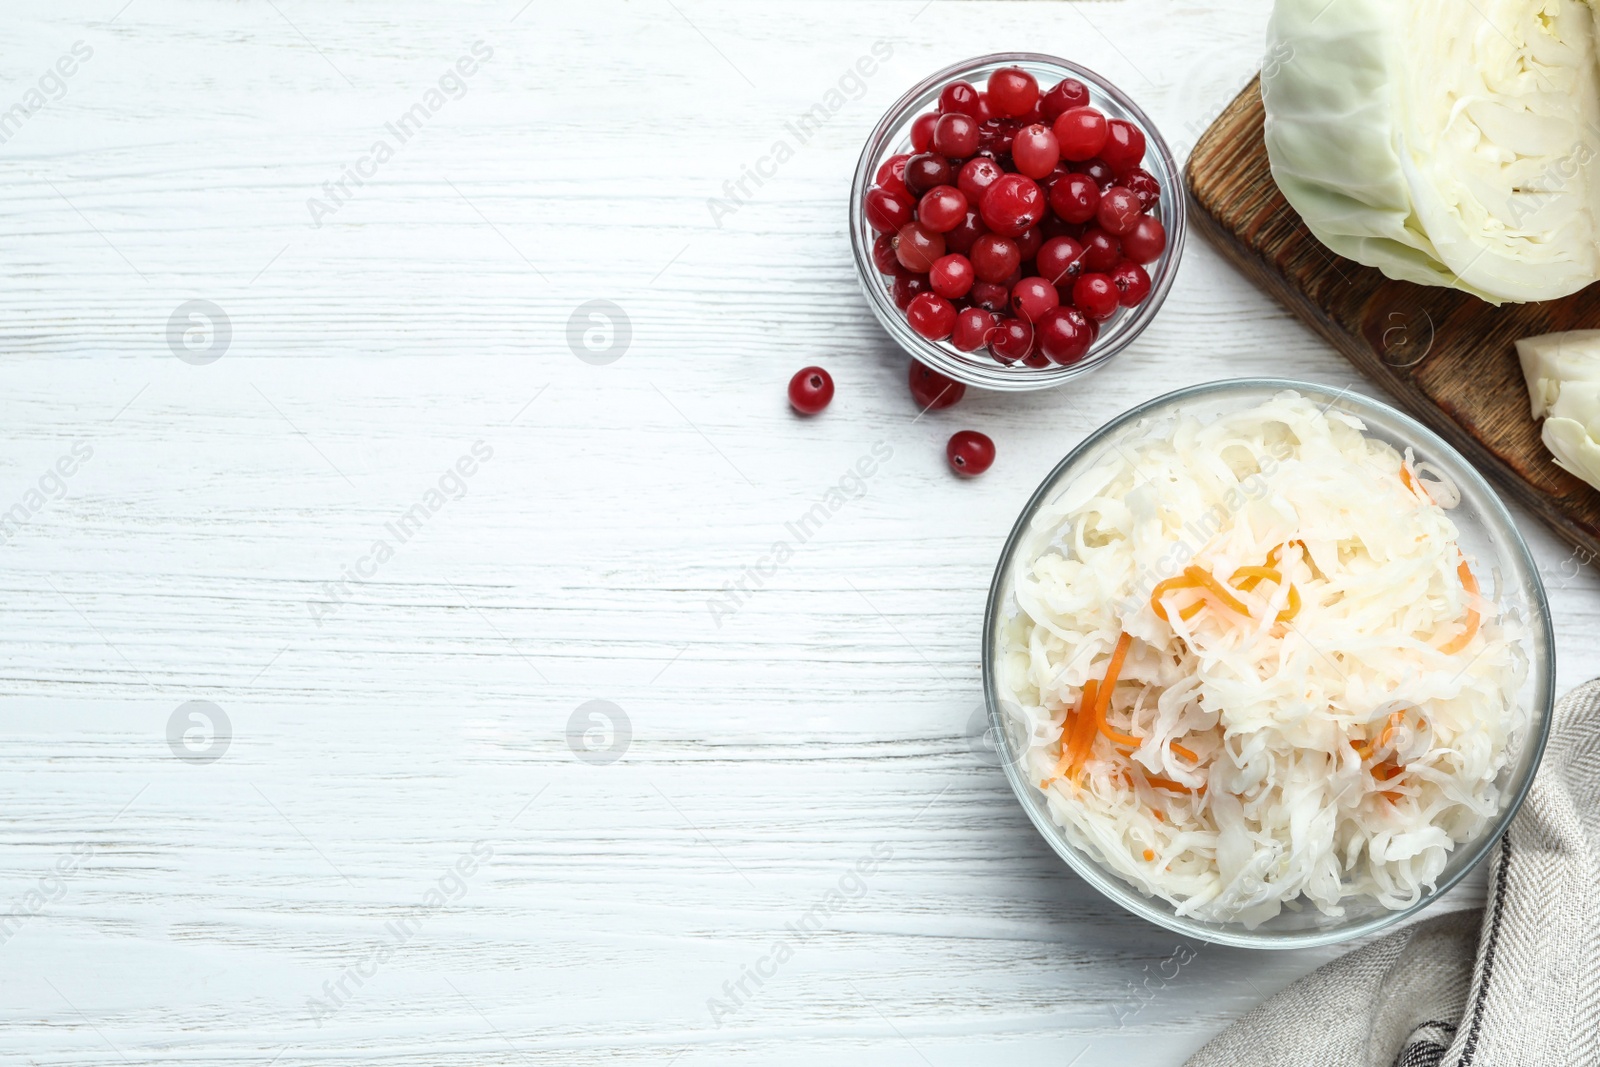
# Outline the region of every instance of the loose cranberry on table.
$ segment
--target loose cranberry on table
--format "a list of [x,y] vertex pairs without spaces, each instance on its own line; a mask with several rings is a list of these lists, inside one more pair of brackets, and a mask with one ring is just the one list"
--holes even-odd
[[[931,189],[923,195],[916,208],[918,221],[926,228],[938,233],[946,233],[958,226],[965,218],[968,210],[968,199],[956,186],[942,184]],[[1133,198],[1133,194],[1129,191],[1126,196]]]
[[945,244],[943,235],[935,232],[919,222],[911,222],[902,227],[895,236],[895,247],[898,260],[905,269],[917,273],[924,273],[931,269],[933,263],[945,254]]
[[998,117],[1020,118],[1028,114],[1039,101],[1039,89],[1037,81],[1033,75],[1017,67],[999,68],[991,74],[987,84],[989,109]]
[[1008,237],[1015,237],[1037,224],[1046,210],[1044,194],[1036,182],[1022,174],[1010,173],[998,178],[984,193],[979,204],[980,214],[985,224],[995,233]]
[[1145,269],[1135,262],[1125,261],[1113,269],[1109,277],[1119,293],[1119,302],[1124,307],[1135,307],[1147,298],[1151,289],[1151,281]]
[[1155,261],[1165,249],[1167,240],[1165,230],[1159,219],[1146,215],[1140,218],[1133,227],[1121,240],[1122,250],[1126,257],[1136,263],[1145,264]]
[[916,360],[912,360],[909,369],[909,386],[912,398],[923,411],[936,411],[951,407],[964,397],[966,386],[928,367]]
[[995,459],[995,447],[993,441],[984,434],[969,430],[956,432],[949,440],[946,451],[947,459],[952,470],[959,475],[970,477],[980,475],[989,469]]
[[1120,294],[1109,275],[1101,273],[1089,273],[1077,279],[1072,289],[1073,305],[1091,320],[1103,321],[1115,314],[1120,302]]
[[971,263],[965,256],[958,254],[948,254],[935,261],[929,273],[929,282],[934,293],[947,299],[955,300],[967,296],[974,284],[975,277]]
[[815,415],[827,407],[834,395],[834,384],[828,372],[819,367],[812,366],[801,369],[791,379],[788,386],[788,398],[793,410],[802,415]]
[[988,344],[989,333],[998,320],[994,312],[976,306],[965,308],[958,312],[957,319],[950,341],[954,347],[963,352],[974,352]]
[[1086,161],[1098,156],[1107,139],[1107,122],[1104,115],[1095,108],[1084,106],[1069,109],[1058,116],[1053,125],[1053,131],[1057,139],[1061,157],[1073,161]]
[[919,334],[930,341],[941,341],[950,337],[955,325],[957,314],[953,303],[931,292],[926,292],[914,298],[906,310],[908,324]]

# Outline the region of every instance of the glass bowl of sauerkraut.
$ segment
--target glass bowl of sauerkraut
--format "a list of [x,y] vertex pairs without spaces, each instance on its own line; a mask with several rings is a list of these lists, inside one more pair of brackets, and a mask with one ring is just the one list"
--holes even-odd
[[1523,801],[1546,741],[1553,702],[1554,656],[1550,617],[1538,571],[1506,507],[1475,469],[1443,439],[1395,408],[1350,391],[1285,380],[1241,379],[1185,388],[1132,409],[1092,434],[1051,472],[1025,507],[1002,551],[986,609],[983,675],[992,731],[1011,785],[1035,826],[1077,874],[1134,913],[1183,934],[1242,947],[1301,948],[1363,936],[1408,918],[1445,893],[1482,860]]

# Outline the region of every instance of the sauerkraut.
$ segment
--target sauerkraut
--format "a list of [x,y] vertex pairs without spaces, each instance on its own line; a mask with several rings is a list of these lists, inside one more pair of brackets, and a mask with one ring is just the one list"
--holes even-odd
[[1523,725],[1518,698],[1527,667],[1517,625],[1480,592],[1480,563],[1463,553],[1449,511],[1461,498],[1448,480],[1365,433],[1361,421],[1285,391],[1264,404],[1202,422],[1188,415],[1112,449],[1035,516],[1030,551],[1010,575],[1015,608],[999,634],[999,681],[1023,744],[1020,765],[1072,842],[1147,895],[1163,897],[1182,915],[1255,927],[1289,905],[1340,917],[1355,898],[1403,909],[1433,887],[1453,848],[1482,834],[1505,800],[1496,780]]

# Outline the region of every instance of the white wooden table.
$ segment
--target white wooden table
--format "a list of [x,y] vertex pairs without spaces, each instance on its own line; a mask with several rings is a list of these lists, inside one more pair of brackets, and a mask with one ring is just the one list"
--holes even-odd
[[[1183,150],[1255,69],[1266,0],[1137,0],[1108,4],[682,0],[312,3],[307,0],[9,0],[0,30],[1,122],[1,502],[6,620],[0,664],[0,1060],[36,1064],[1053,1064],[1176,1063],[1232,1018],[1335,953],[1254,954],[1202,946],[1186,966],[1164,965],[1181,941],[1106,904],[1065,870],[970,743],[982,601],[1003,535],[1041,475],[1100,421],[1161,391],[1218,377],[1273,373],[1348,384],[1354,372],[1196,241],[1159,322],[1115,367],[1051,396],[982,396],[916,421],[904,367],[857,294],[843,222],[849,174],[865,132],[903,88],[937,67],[978,52],[1026,46],[1073,56],[1125,85]],[[1551,584],[1563,690],[1599,672],[1596,583],[1535,520],[1522,519]],[[877,441],[893,451],[864,489],[736,608],[710,608]],[[735,212],[709,209],[881,40],[893,52]],[[611,363],[580,360],[567,342],[569,318],[592,299],[620,307],[632,332]],[[993,435],[1001,458],[984,478],[960,484],[944,469],[943,440],[965,426]],[[783,385],[812,361],[834,372],[839,396],[821,419],[792,418]],[[568,724],[597,700],[621,709],[627,729],[569,745]],[[226,747],[204,730],[188,701],[209,701],[231,724]]]

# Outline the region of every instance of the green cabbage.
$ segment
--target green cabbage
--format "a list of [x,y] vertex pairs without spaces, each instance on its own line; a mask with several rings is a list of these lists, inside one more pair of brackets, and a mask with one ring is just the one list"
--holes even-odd
[[1262,79],[1267,150],[1276,183],[1316,237],[1334,252],[1405,281],[1459,288],[1492,302],[1548,300],[1575,292],[1600,278],[1600,187],[1590,163],[1600,154],[1600,72],[1597,67],[1595,11],[1578,0],[1275,0]]

